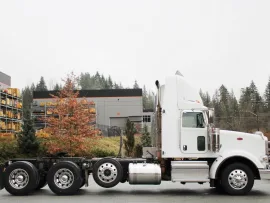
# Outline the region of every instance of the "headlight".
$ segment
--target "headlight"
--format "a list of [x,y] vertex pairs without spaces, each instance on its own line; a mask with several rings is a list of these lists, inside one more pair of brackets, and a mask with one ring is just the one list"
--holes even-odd
[[268,156],[264,155],[266,156],[262,156],[261,158],[261,162],[266,163],[264,162],[268,162]]

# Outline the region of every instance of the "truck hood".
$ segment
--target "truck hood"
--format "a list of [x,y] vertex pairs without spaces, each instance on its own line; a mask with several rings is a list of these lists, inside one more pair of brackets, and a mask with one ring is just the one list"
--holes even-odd
[[242,138],[244,141],[245,137],[247,139],[254,139],[265,140],[264,135],[263,137],[263,133],[262,135],[249,133],[240,132],[236,131],[220,130],[220,136],[222,137],[227,136],[231,136],[235,138]]
[[251,152],[249,153],[264,155],[266,154],[266,150],[265,145],[267,141],[267,139],[262,133],[260,134],[256,134],[248,133],[233,131],[224,130],[220,130],[220,144],[222,145],[221,150],[221,151],[226,150],[235,150],[242,151],[240,150]]

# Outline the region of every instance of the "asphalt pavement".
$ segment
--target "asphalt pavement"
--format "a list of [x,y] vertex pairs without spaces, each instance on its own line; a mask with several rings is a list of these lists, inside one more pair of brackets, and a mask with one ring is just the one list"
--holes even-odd
[[57,196],[47,187],[29,196],[18,197],[16,196],[12,196],[4,190],[0,191],[0,203],[69,203],[74,202],[81,203],[85,202],[90,203],[126,203],[124,202],[133,203],[156,203],[160,202],[165,203],[175,202],[196,203],[222,203],[220,202],[233,203],[235,202],[240,203],[256,202],[265,203],[270,203],[270,182],[256,181],[252,191],[246,196],[230,196],[217,193],[214,189],[209,187],[209,184],[200,185],[196,183],[181,185],[180,183],[164,182],[160,185],[155,186],[151,185],[129,185],[128,183],[120,184],[113,188],[109,189],[100,188],[93,180],[90,176],[90,186],[86,188],[82,188],[77,195],[71,196]]

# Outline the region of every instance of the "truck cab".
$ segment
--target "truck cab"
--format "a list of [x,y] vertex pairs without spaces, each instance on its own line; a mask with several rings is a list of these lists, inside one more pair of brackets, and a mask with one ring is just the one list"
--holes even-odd
[[[167,77],[164,85],[158,86],[158,106],[157,110],[161,113],[159,115],[160,122],[158,126],[160,129],[160,141],[157,145],[160,151],[160,159],[167,160],[171,160],[170,168],[172,181],[185,183],[190,182],[210,182],[210,186],[217,187],[222,186],[230,194],[244,194],[252,188],[255,179],[270,179],[270,173],[268,159],[268,139],[261,133],[247,133],[223,130],[216,128],[213,124],[213,110],[206,107],[204,105],[198,91],[194,88],[185,79],[181,73],[177,72],[174,76]],[[233,176],[229,177],[230,172]]]

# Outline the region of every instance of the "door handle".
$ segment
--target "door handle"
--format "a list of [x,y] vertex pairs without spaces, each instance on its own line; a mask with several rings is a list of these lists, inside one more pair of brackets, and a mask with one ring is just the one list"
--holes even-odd
[[186,151],[187,149],[187,145],[183,145],[183,150]]

